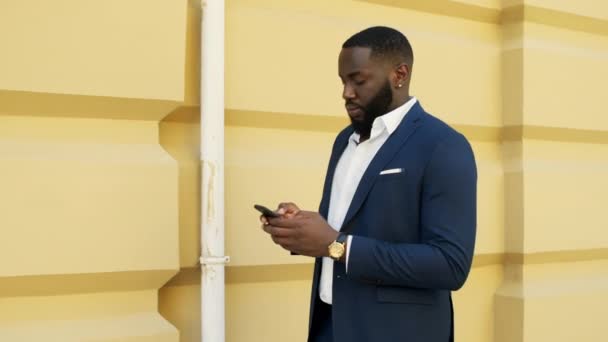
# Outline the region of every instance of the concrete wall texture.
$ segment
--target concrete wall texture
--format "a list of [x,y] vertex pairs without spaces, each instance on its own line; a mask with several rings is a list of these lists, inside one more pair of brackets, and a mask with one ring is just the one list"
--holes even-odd
[[[605,100],[608,75],[608,2],[599,0],[356,0],[227,0],[226,13],[226,249],[232,260],[227,269],[227,342],[264,341],[303,341],[306,333],[312,260],[293,256],[278,248],[259,229],[253,203],[272,205],[287,200],[316,209],[333,137],[347,123],[336,69],[340,44],[354,32],[373,25],[393,26],[408,35],[415,52],[412,92],[426,108],[464,133],[473,144],[479,168],[478,236],[473,269],[464,288],[455,293],[457,342],[607,341],[608,337],[608,129]],[[200,340],[199,205],[199,136],[200,2],[183,0],[52,0],[0,0],[0,341],[194,342]]]

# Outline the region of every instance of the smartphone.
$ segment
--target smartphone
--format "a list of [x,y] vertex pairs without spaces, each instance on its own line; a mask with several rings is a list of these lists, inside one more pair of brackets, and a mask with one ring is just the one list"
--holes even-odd
[[268,217],[279,217],[280,215],[271,210],[266,207],[261,205],[255,204],[254,207],[257,210],[262,213],[263,216]]

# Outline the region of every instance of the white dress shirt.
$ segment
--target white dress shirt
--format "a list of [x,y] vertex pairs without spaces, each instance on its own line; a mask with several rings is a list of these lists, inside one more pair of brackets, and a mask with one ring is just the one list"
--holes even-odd
[[[373,123],[369,139],[359,144],[360,135],[354,132],[349,138],[348,145],[342,154],[336,168],[332,182],[328,215],[328,222],[331,227],[338,231],[340,230],[356,190],[363,175],[371,161],[382,146],[399,125],[407,113],[417,101],[415,96],[401,106],[388,113],[376,118]],[[319,295],[322,301],[332,305],[333,259],[324,256],[322,263],[319,291]],[[346,257],[346,268],[348,272],[348,260],[350,249],[353,243],[353,237],[348,235]]]

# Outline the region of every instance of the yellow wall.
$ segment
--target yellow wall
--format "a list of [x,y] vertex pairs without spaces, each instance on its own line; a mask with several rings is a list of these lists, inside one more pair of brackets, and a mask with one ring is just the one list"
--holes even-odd
[[[252,205],[294,201],[306,208],[316,208],[333,137],[347,122],[341,99],[336,59],[342,42],[355,32],[372,25],[395,26],[409,37],[415,52],[412,92],[427,109],[462,131],[474,145],[479,171],[478,235],[474,265],[466,286],[455,294],[457,340],[470,342],[603,341],[608,333],[604,318],[608,299],[608,221],[602,213],[608,198],[608,121],[604,115],[604,81],[608,76],[608,3],[596,1],[502,0],[331,0],[227,0],[226,15],[226,250],[233,260],[227,269],[227,341],[302,341],[306,333],[311,270],[309,258],[293,257],[276,246],[260,231]],[[0,341],[200,341],[199,202],[199,107],[200,5],[196,0],[122,1],[34,1],[0,0],[0,209]]]
[[1,0],[0,6],[0,203],[0,341],[122,341],[126,342],[179,341],[179,331],[158,312],[158,290],[179,270],[178,163],[159,145],[159,121],[182,104],[185,96],[185,69],[186,1],[87,1],[73,0],[41,1]]

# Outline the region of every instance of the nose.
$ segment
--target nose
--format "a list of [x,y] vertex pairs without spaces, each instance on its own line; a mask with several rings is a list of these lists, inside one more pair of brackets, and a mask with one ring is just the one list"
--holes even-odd
[[356,96],[355,92],[352,86],[351,86],[347,83],[345,84],[344,85],[343,92],[342,96],[344,100],[351,100],[355,98]]

